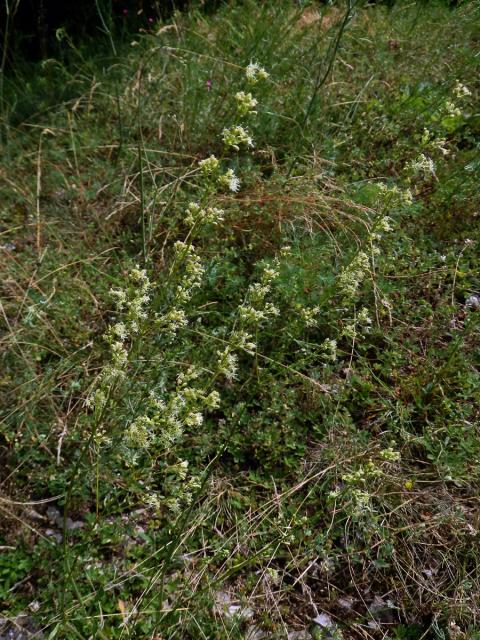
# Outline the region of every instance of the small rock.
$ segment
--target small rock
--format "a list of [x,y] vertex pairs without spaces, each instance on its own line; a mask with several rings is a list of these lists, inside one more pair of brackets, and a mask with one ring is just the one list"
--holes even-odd
[[218,591],[215,595],[215,602],[216,600],[215,608],[216,612],[229,618],[238,617],[247,620],[253,618],[254,614],[253,609],[246,607],[232,603],[236,601],[230,594],[224,591]]
[[56,507],[50,506],[49,506],[46,511],[47,518],[48,518],[50,522],[55,523],[56,523],[59,518],[60,518],[60,512]]
[[262,630],[257,627],[253,626],[248,628],[245,635],[245,640],[266,640],[268,637]]
[[46,519],[45,516],[44,516],[32,508],[26,510],[26,515],[31,518],[37,520],[41,521]]
[[312,637],[308,630],[293,630],[295,631],[288,632],[288,640],[312,640]]
[[478,310],[480,307],[480,296],[478,295],[472,295],[467,298],[465,302],[465,306],[472,310]]
[[49,506],[46,512],[47,517],[50,522],[55,525],[58,529],[63,530],[65,523],[65,528],[68,530],[82,529],[85,525],[85,523],[81,521],[74,521],[68,516],[64,524],[64,517],[59,510],[55,507]]
[[46,528],[45,533],[46,536],[54,538],[57,543],[59,544],[62,542],[63,538],[62,534],[59,532],[55,530],[51,529],[47,529]]
[[347,597],[341,597],[337,600],[336,604],[344,609],[348,610],[352,609],[354,602],[353,598]]
[[[85,525],[85,523],[81,521],[74,521],[70,518],[66,518],[66,529],[69,530],[74,530],[83,528]],[[63,527],[63,521],[62,523],[62,529]]]
[[227,617],[237,617],[246,620],[253,619],[254,613],[252,609],[248,607],[243,607],[239,605],[229,605],[227,612]]
[[0,640],[29,640],[32,638],[39,640],[44,637],[37,629],[31,617],[24,613],[23,613],[11,618],[0,618]]
[[368,609],[375,622],[389,623],[393,623],[396,621],[395,610],[395,606],[390,600],[386,601],[382,598],[378,596],[375,596]]
[[328,614],[324,613],[319,613],[314,619],[313,617],[313,622],[318,625],[322,627],[328,629],[330,629],[335,626],[331,618]]

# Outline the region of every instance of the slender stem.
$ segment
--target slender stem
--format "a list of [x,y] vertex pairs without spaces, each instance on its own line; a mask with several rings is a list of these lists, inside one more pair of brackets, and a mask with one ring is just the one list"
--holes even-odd
[[[303,131],[308,121],[318,97],[321,88],[327,80],[332,70],[343,34],[352,16],[353,8],[358,0],[347,0],[347,8],[341,24],[337,36],[327,52],[328,60],[327,68],[322,76],[322,65],[319,65],[313,91],[303,117],[299,123],[299,129]],[[297,153],[288,167],[286,178],[288,179],[291,175],[299,159],[299,155]]]
[[124,144],[124,134],[123,121],[121,107],[120,97],[118,89],[118,85],[119,84],[115,83],[115,92],[117,111],[118,124],[119,142],[119,146],[116,154],[116,158],[118,159],[122,151]]
[[146,223],[145,216],[146,216],[145,207],[144,177],[142,149],[139,141],[138,148],[139,171],[140,175],[140,205],[141,211],[142,233],[142,246],[144,266],[147,266],[147,248],[146,227]]
[[[6,65],[9,40],[10,29],[11,9],[8,0],[5,0],[5,6],[6,18],[3,42],[3,47],[0,68],[0,107],[1,109],[5,127],[7,129],[6,117],[4,107],[4,78]],[[17,4],[13,11],[15,11],[18,6],[19,0],[17,0]]]
[[114,56],[117,56],[117,52],[114,41],[112,35],[111,29],[107,25],[102,12],[100,8],[98,0],[95,0],[95,3],[100,20],[105,33],[108,36],[112,50]]
[[65,569],[64,573],[62,589],[60,593],[60,610],[63,622],[66,622],[66,613],[65,604],[67,585],[67,581],[72,575],[73,569],[68,560],[68,536],[67,521],[75,482],[82,469],[83,462],[90,447],[95,441],[96,435],[114,390],[113,384],[109,389],[103,406],[98,416],[95,417],[91,433],[81,449],[77,462],[66,484],[65,499],[63,517],[63,548]]
[[37,259],[40,264],[41,258],[41,220],[40,207],[41,185],[41,178],[42,174],[41,167],[42,140],[43,132],[40,134],[37,161],[37,170],[36,193],[36,239]]

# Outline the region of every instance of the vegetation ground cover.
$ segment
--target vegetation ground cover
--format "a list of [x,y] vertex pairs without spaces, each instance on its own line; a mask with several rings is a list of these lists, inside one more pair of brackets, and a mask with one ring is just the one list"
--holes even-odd
[[44,61],[29,79],[20,71],[4,79],[2,99],[1,305],[2,343],[0,454],[0,602],[4,619],[16,625],[26,611],[37,638],[476,638],[479,632],[479,325],[480,307],[478,197],[480,118],[478,96],[479,3],[472,1],[452,10],[441,4],[398,3],[392,7],[282,2],[230,2],[210,16],[192,9],[120,43],[105,35],[105,47],[93,52],[59,33],[65,55]]

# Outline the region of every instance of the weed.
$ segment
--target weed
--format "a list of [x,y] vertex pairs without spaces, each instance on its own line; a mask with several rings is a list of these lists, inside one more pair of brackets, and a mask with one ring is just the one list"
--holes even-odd
[[0,311],[3,322],[0,431],[2,539],[0,601],[5,617],[28,610],[48,638],[113,638],[476,637],[480,612],[476,513],[480,452],[478,442],[478,210],[477,181],[478,83],[473,74],[479,21],[476,2],[451,11],[442,6],[326,6],[246,2],[224,5],[210,16],[193,9],[123,45],[109,36],[109,55],[72,48],[71,59],[45,61],[41,74],[20,95],[18,80],[5,78],[2,113],[5,150],[0,176],[5,185],[0,249],[5,267]]

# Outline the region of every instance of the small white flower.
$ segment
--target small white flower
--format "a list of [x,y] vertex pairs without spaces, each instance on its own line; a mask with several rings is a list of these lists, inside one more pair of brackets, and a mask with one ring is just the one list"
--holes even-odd
[[243,330],[239,330],[232,334],[231,340],[231,344],[234,344],[235,348],[241,349],[246,351],[252,355],[256,349],[256,344],[252,340],[252,336],[247,332]]
[[242,91],[236,93],[235,97],[237,101],[237,109],[241,117],[251,114],[256,114],[255,107],[257,106],[258,102],[252,95],[251,93],[246,93]]
[[231,352],[229,346],[223,351],[217,351],[217,355],[218,359],[217,364],[218,370],[220,374],[224,375],[227,380],[231,381],[236,378],[237,374],[238,364],[238,360],[236,355]]
[[335,362],[337,358],[337,340],[328,338],[323,341],[321,348],[324,353],[324,358],[332,362]]
[[[190,226],[193,226],[198,223],[213,224],[217,224],[223,220],[224,216],[224,210],[214,207],[210,207],[207,209],[202,209],[198,203],[193,202],[188,205],[185,218],[185,222]],[[190,251],[190,260],[192,259]]]
[[128,427],[124,435],[124,440],[128,447],[135,449],[147,449],[151,442],[152,438],[152,433],[154,425],[152,420],[146,416],[139,416]]
[[225,128],[222,133],[222,139],[226,147],[235,149],[236,151],[240,151],[240,146],[252,147],[254,146],[252,137],[246,129],[240,125],[236,125],[229,128]]
[[219,168],[220,163],[218,159],[213,155],[199,162],[199,167],[203,173],[207,175],[211,175],[215,173]]
[[199,412],[191,412],[186,416],[185,420],[185,424],[188,426],[194,427],[198,427],[202,425],[203,421],[203,417],[201,413]]
[[446,113],[450,116],[455,117],[461,116],[461,112],[460,108],[456,106],[454,102],[450,101],[446,101],[445,104],[445,109]]
[[226,188],[235,193],[239,191],[241,185],[241,181],[236,175],[233,169],[229,169],[228,171],[219,178],[219,183],[222,187]]
[[187,476],[188,470],[188,461],[181,461],[181,462],[174,465],[171,465],[168,469],[171,473],[175,475],[181,480],[185,480]]
[[118,311],[122,311],[124,309],[127,299],[126,292],[121,289],[115,289],[111,288],[109,292],[111,297],[115,302],[116,307]]
[[388,232],[392,231],[391,220],[388,216],[384,216],[379,222],[378,224],[378,228],[382,231],[384,232]]
[[480,309],[480,296],[476,295],[471,295],[466,299],[465,304],[467,307],[473,310],[477,310]]
[[400,460],[401,456],[400,452],[396,451],[391,446],[387,448],[380,451],[380,455],[383,459],[388,461],[391,462],[396,462]]
[[180,308],[172,308],[165,314],[161,316],[157,317],[156,321],[158,325],[164,328],[171,333],[176,333],[180,328],[185,327],[188,323],[188,321],[184,310]]
[[118,337],[121,341],[125,341],[128,336],[128,333],[124,323],[119,322],[112,326],[112,333]]
[[116,341],[111,344],[112,360],[115,366],[120,367],[126,364],[128,360],[128,353],[121,341]]
[[300,311],[300,315],[304,322],[307,327],[311,328],[317,326],[317,317],[320,312],[320,307],[316,306],[312,308],[302,308]]
[[224,219],[224,210],[220,209],[216,207],[209,207],[205,213],[204,221],[211,224],[216,225]]
[[365,277],[369,267],[369,257],[361,250],[355,257],[350,264],[343,268],[338,278],[339,286],[339,290],[345,299],[353,299]]
[[209,409],[215,409],[219,407],[220,405],[220,396],[218,392],[216,391],[212,391],[204,398],[205,406]]
[[363,307],[358,314],[357,319],[360,324],[367,326],[372,324],[372,320],[366,307]]
[[458,81],[457,81],[453,91],[455,96],[458,98],[461,98],[466,97],[471,95],[471,91],[464,85]]
[[414,176],[423,175],[422,176],[435,175],[435,166],[433,160],[422,153],[416,159],[411,161],[406,167],[410,170]]
[[247,81],[251,84],[257,84],[258,81],[267,79],[269,76],[268,72],[256,62],[251,62],[246,68],[246,77]]

